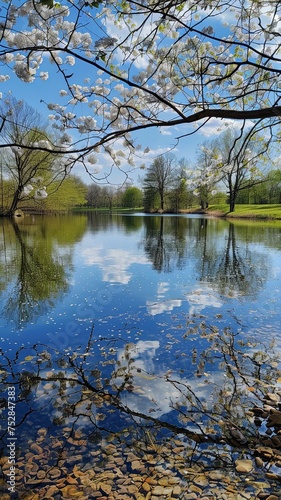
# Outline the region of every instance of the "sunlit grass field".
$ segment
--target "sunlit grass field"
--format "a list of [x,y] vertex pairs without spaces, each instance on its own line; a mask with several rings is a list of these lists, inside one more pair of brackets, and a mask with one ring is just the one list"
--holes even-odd
[[[232,218],[242,218],[265,219],[281,219],[281,204],[265,204],[261,205],[255,204],[236,204],[234,212],[229,212],[229,204],[214,204],[209,206],[209,208],[203,211],[199,207],[195,207],[185,210],[180,210],[180,213],[204,213],[216,216],[224,216]],[[130,208],[112,207],[111,212],[125,213],[138,212],[142,212],[144,208],[140,207]],[[90,207],[79,207],[72,210],[76,212],[79,211],[110,212],[109,208],[98,208],[98,209]]]
[[237,204],[235,207],[235,211],[230,213],[229,210],[229,205],[225,204],[217,204],[215,205],[210,205],[206,212],[207,213],[217,215],[223,215],[229,217],[237,217],[271,219],[281,219],[281,204],[255,205]]

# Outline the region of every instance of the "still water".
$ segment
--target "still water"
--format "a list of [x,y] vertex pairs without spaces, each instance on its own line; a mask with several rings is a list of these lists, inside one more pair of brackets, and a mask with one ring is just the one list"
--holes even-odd
[[[194,491],[202,498],[212,490],[215,498],[221,498],[232,476],[231,486],[255,499],[258,490],[272,493],[278,486],[278,479],[266,477],[264,468],[257,469],[251,451],[269,432],[264,422],[254,422],[252,406],[261,406],[266,394],[278,393],[281,389],[279,358],[281,346],[281,222],[230,221],[196,216],[118,215],[92,214],[51,217],[27,217],[15,224],[7,220],[1,221],[0,302],[0,332],[2,392],[0,408],[2,439],[0,443],[4,498],[151,498],[182,498]],[[235,459],[252,460],[251,476],[236,473]],[[9,443],[15,446],[17,472],[15,479],[10,468],[13,450]],[[232,429],[244,433],[234,443],[231,437]],[[278,464],[273,463],[266,468],[278,477]],[[16,406],[8,397],[15,394]],[[195,473],[201,477],[196,483]]]

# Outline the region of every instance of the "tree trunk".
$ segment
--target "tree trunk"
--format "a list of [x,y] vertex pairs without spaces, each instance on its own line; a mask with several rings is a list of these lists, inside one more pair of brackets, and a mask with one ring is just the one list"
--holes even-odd
[[19,202],[20,196],[22,192],[22,188],[19,186],[15,192],[13,198],[11,205],[8,211],[8,215],[11,216],[13,216],[14,213],[17,208],[17,206]]
[[163,191],[161,191],[160,196],[160,205],[161,211],[164,211],[164,195]]
[[204,210],[208,208],[208,202],[201,199],[200,204],[201,209]]
[[236,193],[233,191],[234,192],[230,192],[229,209],[230,212],[234,212],[235,206],[236,197]]

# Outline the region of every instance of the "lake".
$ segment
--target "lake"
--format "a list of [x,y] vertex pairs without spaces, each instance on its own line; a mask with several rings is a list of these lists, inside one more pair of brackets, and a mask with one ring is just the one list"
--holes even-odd
[[14,498],[148,499],[194,498],[265,498],[267,494],[281,495],[281,374],[280,367],[281,331],[281,221],[228,220],[190,215],[100,214],[94,213],[59,216],[28,216],[14,223],[2,219],[0,231],[1,258],[0,265],[0,332],[2,392],[0,396],[1,450],[0,463],[3,477],[0,488],[3,500]]

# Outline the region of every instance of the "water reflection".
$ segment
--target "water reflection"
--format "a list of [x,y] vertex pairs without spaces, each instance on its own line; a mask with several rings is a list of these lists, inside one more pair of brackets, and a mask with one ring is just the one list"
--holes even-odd
[[[259,481],[263,481],[265,491],[269,493],[279,476],[274,473],[279,454],[274,454],[281,423],[280,411],[275,409],[270,439],[258,418],[254,421],[254,414],[267,418],[262,403],[270,398],[273,405],[278,402],[278,391],[281,372],[277,367],[278,357],[268,345],[261,353],[259,344],[228,329],[221,332],[216,326],[204,327],[199,319],[186,317],[186,329],[192,328],[192,333],[174,336],[173,340],[136,341],[123,345],[120,339],[95,339],[94,330],[88,340],[76,352],[69,349],[56,360],[52,351],[38,344],[28,351],[19,349],[14,360],[2,352],[2,369],[0,374],[3,384],[15,387],[17,410],[17,486],[20,492],[18,498],[23,498],[30,491],[48,498],[50,487],[56,493],[55,498],[81,498],[87,500],[95,491],[100,498],[104,492],[111,493],[115,499],[122,498],[122,485],[135,484],[140,488],[147,477],[152,479],[152,489],[162,485],[165,477],[167,490],[162,492],[161,498],[168,499],[171,492],[189,492],[190,473],[202,474],[202,495],[216,488],[218,497],[231,482],[231,492],[243,491],[254,494],[259,491]],[[169,359],[157,366],[157,351],[167,347],[175,354],[179,351],[179,341],[186,368],[184,374],[180,374],[177,361],[168,364]],[[8,429],[3,425],[1,462],[6,482],[9,469],[7,450]],[[251,465],[246,481],[235,469],[234,458],[246,455]],[[270,457],[261,462],[259,470],[254,467],[256,457],[262,454],[265,446],[272,451]],[[189,350],[190,338],[194,333],[205,344]],[[211,476],[212,470],[221,472],[217,477]],[[97,363],[97,350],[102,354]],[[15,370],[18,363],[22,367],[20,371]],[[4,390],[4,403],[8,393]],[[4,481],[2,488],[8,487]]]
[[[266,253],[258,247],[262,231],[266,239],[265,244],[280,249],[280,234],[275,227],[258,226],[258,231],[248,223],[235,223],[219,220],[182,217],[140,216],[125,216],[106,214],[95,214],[65,217],[26,218],[23,223],[17,224],[3,220],[0,237],[1,252],[0,269],[0,289],[2,293],[2,316],[18,325],[32,321],[55,307],[59,300],[68,292],[71,276],[76,270],[73,265],[73,254],[78,250],[86,267],[100,269],[102,282],[128,286],[128,293],[141,294],[147,293],[146,306],[150,315],[155,316],[182,306],[184,300],[188,300],[191,312],[198,312],[208,304],[214,307],[221,307],[221,295],[227,297],[256,296],[261,291],[272,272],[271,262]],[[161,280],[157,279],[154,297],[149,282],[153,270],[162,275]],[[181,292],[175,294],[176,282],[171,283],[166,277],[180,271],[176,288]],[[76,246],[85,239],[87,243]],[[135,282],[134,293],[131,287]],[[188,288],[187,294],[183,288]],[[151,289],[147,294],[149,285]]]
[[144,240],[144,250],[152,264],[154,269],[160,272],[170,272],[174,269],[180,269],[184,267],[187,253],[186,242],[186,238],[190,228],[190,219],[178,217],[168,217],[154,216],[144,218],[144,225],[145,229]]
[[240,238],[236,237],[237,226],[230,222],[224,232],[224,245],[216,241],[213,236],[208,234],[209,224],[207,219],[205,219],[198,234],[198,239],[196,245],[198,252],[198,270],[201,281],[210,283],[218,292],[225,296],[256,295],[262,287],[270,272],[270,264],[267,255],[256,248],[251,251],[251,242],[243,242],[245,233],[240,234]]
[[3,295],[1,316],[12,322],[17,326],[33,321],[53,308],[58,300],[68,291],[70,275],[72,268],[72,253],[73,243],[81,238],[86,227],[86,217],[77,219],[75,224],[66,218],[46,218],[40,220],[29,217],[22,222],[18,222],[7,220],[2,220],[2,229],[0,237],[1,253],[1,288]]
[[[255,459],[260,445],[273,448],[280,445],[281,418],[279,414],[281,374],[279,365],[280,340],[271,333],[278,330],[278,314],[268,320],[273,308],[280,311],[280,294],[275,293],[280,283],[280,232],[275,228],[218,220],[182,217],[93,215],[27,220],[19,227],[3,220],[0,263],[3,317],[6,325],[17,321],[30,340],[32,324],[36,319],[40,336],[30,343],[22,336],[20,345],[11,350],[13,323],[10,329],[9,343],[2,338],[0,379],[3,385],[0,413],[2,428],[0,460],[6,482],[8,470],[7,387],[15,386],[17,409],[17,429],[18,498],[28,498],[29,492],[36,497],[71,498],[125,498],[127,493],[135,497],[183,498],[194,475],[200,474],[201,496],[210,495],[209,483],[219,499],[231,483],[232,492],[243,491],[249,499],[259,490],[259,478],[263,484],[263,491],[270,492],[276,478],[266,476],[268,472],[275,473],[275,453],[256,470]],[[234,461],[240,454],[252,463],[246,482],[237,472]],[[263,402],[271,397],[275,411],[274,422],[264,411]],[[46,326],[44,314],[51,309],[53,317]],[[7,485],[4,481],[2,488],[6,500]],[[275,302],[270,310],[268,304],[274,296]],[[266,423],[271,425],[272,442]],[[271,275],[274,260],[276,276]],[[261,231],[268,240],[261,241]]]

